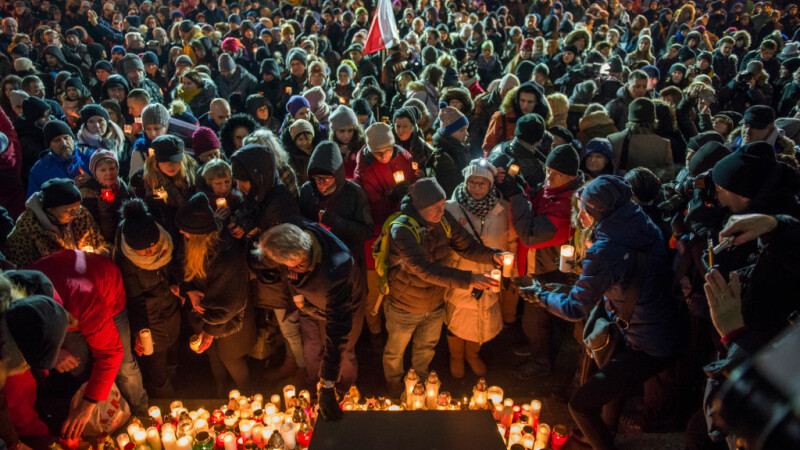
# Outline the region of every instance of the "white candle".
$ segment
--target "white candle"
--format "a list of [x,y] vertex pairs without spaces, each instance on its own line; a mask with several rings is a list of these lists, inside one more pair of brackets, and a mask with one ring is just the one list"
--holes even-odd
[[266,426],[261,429],[261,441],[265,446],[268,442],[270,437],[271,437],[272,431],[270,427]]
[[194,423],[195,436],[198,432],[208,431],[208,423],[206,419],[204,419],[198,418]]
[[296,446],[296,431],[294,425],[291,423],[285,423],[281,426],[280,431],[281,437],[283,438],[285,445],[288,450],[293,450]]
[[284,409],[287,410],[293,405],[293,400],[296,394],[296,389],[294,385],[286,385],[283,390],[284,402]]
[[166,423],[161,426],[161,431],[162,441],[164,436],[164,435],[168,433],[176,434],[176,430],[175,426],[171,423]]
[[514,164],[510,165],[508,170],[508,174],[512,176],[516,176],[519,172],[520,169],[518,165]]
[[489,399],[494,403],[492,404],[498,405],[502,403],[504,393],[503,389],[498,386],[490,386],[487,391]]
[[135,433],[141,429],[140,425],[137,423],[132,423],[130,424],[129,424],[126,430],[128,435],[129,435],[130,441],[135,443]]
[[549,440],[550,432],[550,426],[546,424],[539,424],[537,428],[536,439],[536,445],[542,445],[542,448],[546,447]]
[[419,167],[417,162],[416,161],[412,161],[411,166],[412,164],[412,169],[416,171]]
[[163,419],[161,413],[160,408],[156,406],[154,406],[149,408],[148,413],[151,419],[156,423],[160,425],[163,423]]
[[568,273],[572,272],[574,267],[574,260],[575,248],[571,245],[566,244],[561,246],[561,255],[559,269],[561,272]]
[[540,414],[541,410],[541,402],[537,400],[533,400],[531,403],[531,414],[530,418],[531,422],[531,426],[537,426],[538,424]]
[[240,433],[244,441],[250,440],[252,435],[251,434],[251,425],[249,421],[240,421],[239,426]]
[[393,173],[393,176],[395,183],[400,183],[406,180],[403,172],[401,171],[397,171]]
[[513,273],[515,258],[514,254],[509,252],[505,252],[502,257],[503,263],[503,276],[507,278],[513,277]]
[[177,400],[170,403],[170,410],[173,416],[177,417],[177,410],[183,407],[183,405],[181,401]]
[[226,433],[223,439],[224,445],[224,450],[237,450],[236,440],[235,436],[231,433]]
[[183,436],[177,440],[177,450],[191,450],[192,448],[192,437],[190,436]]
[[[279,408],[281,397],[277,394],[273,394],[270,398],[270,402],[275,405],[276,408]],[[301,307],[304,302],[302,295],[296,295],[293,297],[293,301],[297,304],[299,299],[300,305],[297,307]]]
[[171,432],[167,432],[162,434],[162,444],[165,450],[178,450],[175,434]]
[[153,450],[161,450],[162,448],[161,441],[158,430],[154,427],[149,427],[146,432],[146,438],[147,442]]
[[[499,269],[495,269],[491,271],[490,276],[497,281],[500,282],[502,277],[502,273]],[[500,291],[500,287],[499,285],[497,286],[492,288],[492,292],[499,293]]]
[[143,355],[147,356],[153,354],[154,350],[154,345],[151,332],[149,329],[142,329],[139,333],[140,339],[143,349]]
[[262,447],[262,433],[264,428],[263,425],[256,423],[252,428],[251,432],[254,443],[259,447]]
[[127,444],[130,443],[130,439],[127,433],[120,433],[117,437],[117,442],[119,449],[124,449]]

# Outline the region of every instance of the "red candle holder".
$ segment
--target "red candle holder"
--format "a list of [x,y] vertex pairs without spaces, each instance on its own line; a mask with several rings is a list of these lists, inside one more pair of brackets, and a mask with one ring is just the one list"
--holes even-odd
[[568,439],[568,435],[569,433],[567,427],[563,425],[556,425],[553,429],[551,435],[551,446],[553,450],[561,450],[566,443]]

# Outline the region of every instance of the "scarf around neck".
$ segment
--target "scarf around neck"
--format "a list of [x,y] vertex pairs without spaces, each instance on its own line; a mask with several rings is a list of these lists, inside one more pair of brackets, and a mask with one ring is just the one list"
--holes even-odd
[[455,191],[456,200],[461,206],[479,218],[483,218],[494,208],[498,201],[497,191],[493,186],[485,197],[479,200],[474,199],[467,191],[466,184],[462,183]]
[[146,270],[157,270],[169,263],[172,259],[173,247],[173,242],[170,235],[160,224],[156,224],[159,230],[160,237],[157,244],[156,252],[150,256],[143,256],[136,253],[127,243],[123,235],[121,241],[121,249],[124,255],[135,265],[141,269]]

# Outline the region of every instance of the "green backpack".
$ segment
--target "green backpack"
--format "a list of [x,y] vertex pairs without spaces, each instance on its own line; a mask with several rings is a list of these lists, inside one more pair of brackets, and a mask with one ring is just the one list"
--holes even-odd
[[[419,224],[413,217],[403,214],[398,211],[389,216],[382,226],[381,232],[372,245],[372,254],[375,264],[375,270],[378,277],[378,281],[379,295],[375,307],[370,313],[373,315],[377,315],[384,297],[389,294],[388,277],[389,268],[388,255],[388,247],[391,227],[395,224],[400,225],[408,229],[416,239],[417,243],[421,244],[421,234],[422,228]],[[443,216],[440,223],[448,239],[450,238],[452,229]],[[407,219],[408,224],[400,219]]]

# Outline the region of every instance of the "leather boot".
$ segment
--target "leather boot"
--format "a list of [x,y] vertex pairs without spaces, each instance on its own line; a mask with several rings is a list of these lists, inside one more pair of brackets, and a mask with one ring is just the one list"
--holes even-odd
[[276,381],[284,379],[288,377],[295,376],[298,370],[297,364],[293,355],[287,354],[282,365],[272,370],[266,371],[264,379],[267,381]]
[[477,342],[469,341],[465,341],[465,357],[473,372],[480,377],[485,376],[487,371],[485,364],[480,358],[479,354],[480,346]]
[[465,374],[464,356],[465,354],[465,341],[462,339],[448,334],[447,338],[450,355],[450,371],[452,376],[457,379],[463,378]]

